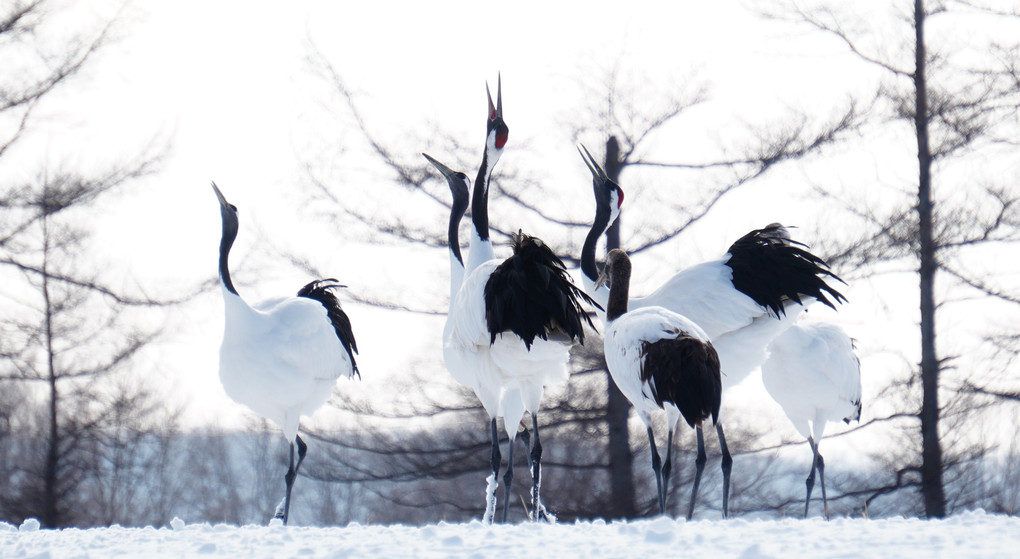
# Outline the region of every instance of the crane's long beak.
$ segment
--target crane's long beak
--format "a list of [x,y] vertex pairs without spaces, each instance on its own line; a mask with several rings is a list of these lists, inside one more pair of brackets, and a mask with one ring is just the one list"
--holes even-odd
[[608,285],[609,281],[609,275],[608,277],[607,267],[603,267],[595,283],[595,289],[598,289],[604,286]]
[[501,75],[498,75],[497,96],[497,101],[494,106],[488,84],[486,82],[486,87],[489,109],[489,119],[494,121],[497,117],[502,118],[501,84]]
[[425,153],[421,154],[438,170],[448,179],[449,179],[457,174],[457,172],[451,169],[429,155]]
[[214,181],[211,184],[214,191],[218,199],[218,200],[222,207],[226,208],[230,206],[229,202],[227,201],[222,193],[218,188]]
[[578,144],[578,150],[593,176],[593,178],[600,181],[604,181],[608,180],[608,176],[583,144]]
[[[616,195],[616,208],[614,212],[618,211],[622,205],[624,197],[624,192],[622,188],[611,179],[583,144],[578,144],[578,150],[593,176],[593,188],[595,189],[597,198],[599,192],[608,190],[611,193],[615,191]],[[616,214],[611,219],[610,223],[616,220]]]

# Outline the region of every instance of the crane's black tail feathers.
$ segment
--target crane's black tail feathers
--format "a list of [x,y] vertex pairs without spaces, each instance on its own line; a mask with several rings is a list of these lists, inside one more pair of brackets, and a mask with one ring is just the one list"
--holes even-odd
[[304,297],[318,301],[325,307],[329,319],[339,340],[349,356],[351,361],[353,372],[361,378],[359,370],[354,356],[358,351],[350,320],[342,308],[338,298],[329,290],[346,287],[333,278],[311,281],[298,291],[297,296]]
[[825,261],[808,251],[803,243],[792,240],[786,228],[776,222],[762,229],[754,230],[734,242],[728,250],[730,257],[726,264],[732,269],[734,287],[751,298],[760,305],[768,309],[777,317],[785,315],[785,304],[790,300],[803,304],[802,298],[806,296],[813,297],[834,310],[836,302],[845,302],[846,298],[838,291],[826,283],[825,279],[830,278],[845,284],[840,278],[831,271]]
[[664,402],[670,402],[677,406],[685,420],[692,428],[711,416],[714,424],[718,422],[722,390],[720,361],[715,349],[710,343],[681,333],[675,338],[668,338],[642,343],[640,379],[649,385],[656,403],[662,408]]
[[722,403],[722,377],[719,364],[719,356],[710,343],[681,334],[675,338],[668,338],[642,344],[641,378],[652,390],[652,396],[660,408],[665,401],[676,405],[687,424],[693,427],[711,416],[713,424],[719,421],[719,408]]
[[499,334],[509,331],[520,337],[529,350],[536,337],[546,340],[550,338],[584,342],[583,322],[595,329],[591,318],[581,307],[582,302],[601,308],[597,303],[573,284],[563,263],[542,240],[519,232],[513,236],[513,255],[498,266],[487,281],[484,291],[487,326],[493,343]]

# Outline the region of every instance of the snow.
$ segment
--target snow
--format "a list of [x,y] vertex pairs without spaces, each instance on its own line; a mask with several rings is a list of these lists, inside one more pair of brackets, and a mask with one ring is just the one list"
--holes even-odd
[[602,520],[554,524],[529,522],[509,525],[486,525],[478,521],[456,524],[441,523],[417,527],[401,525],[351,525],[329,528],[188,524],[176,517],[169,528],[128,528],[117,526],[103,528],[50,530],[38,528],[38,522],[26,521],[20,528],[0,522],[0,558],[193,557],[243,557],[247,559],[291,557],[382,557],[520,557],[527,553],[547,557],[637,557],[661,552],[671,557],[703,557],[757,559],[800,557],[872,557],[927,558],[1009,557],[1020,547],[1020,518],[975,511],[960,514],[943,520],[838,518],[827,522],[821,519],[747,520],[742,519],[685,521],[666,518],[607,522]]
[[483,522],[490,524],[494,517],[497,498],[495,494],[498,486],[498,482],[495,473],[491,473],[486,479],[486,507],[483,516]]

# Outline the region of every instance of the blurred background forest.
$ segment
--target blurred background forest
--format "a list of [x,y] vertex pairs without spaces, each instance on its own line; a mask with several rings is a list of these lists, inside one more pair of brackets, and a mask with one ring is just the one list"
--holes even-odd
[[[377,9],[300,2],[290,13],[246,4],[80,2],[12,0],[0,6],[0,480],[0,520],[15,523],[34,516],[47,526],[166,525],[175,515],[192,522],[265,523],[282,496],[287,443],[275,427],[228,402],[215,376],[222,317],[214,266],[220,226],[210,178],[241,208],[241,233],[233,262],[239,290],[255,295],[287,294],[312,276],[336,277],[351,287],[340,295],[358,336],[363,382],[339,382],[329,409],[302,423],[310,453],[295,489],[294,523],[309,525],[458,521],[480,517],[489,443],[484,411],[443,368],[439,336],[448,298],[446,227],[450,202],[446,183],[419,154],[424,151],[473,176],[482,152],[483,89],[500,71],[510,141],[495,173],[489,212],[498,253],[518,227],[539,235],[574,269],[593,214],[590,177],[573,146],[585,143],[628,193],[623,215],[609,240],[635,259],[634,293],[646,293],[679,269],[719,256],[744,232],[779,220],[845,279],[849,301],[838,313],[812,308],[809,315],[840,323],[857,341],[865,384],[861,424],[833,427],[824,441],[830,506],[834,515],[939,517],[969,508],[1016,515],[1020,506],[1020,250],[1020,6],[1011,1],[724,2],[714,8],[666,7],[654,2],[590,7],[504,14],[464,3],[459,9],[415,7],[399,27]],[[543,418],[545,502],[562,519],[647,517],[657,511],[643,428],[606,375],[598,332],[574,350],[570,383],[547,392]],[[722,409],[735,464],[729,514],[739,517],[799,515],[811,453],[753,375],[727,396]],[[682,431],[675,465],[671,516],[684,510],[694,460],[694,436]],[[717,450],[711,448],[696,519],[715,518],[722,505]]]

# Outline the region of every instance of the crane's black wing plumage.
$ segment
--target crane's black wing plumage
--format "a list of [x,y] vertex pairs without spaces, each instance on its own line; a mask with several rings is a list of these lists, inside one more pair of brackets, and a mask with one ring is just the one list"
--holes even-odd
[[717,422],[720,410],[722,389],[720,363],[717,353],[711,344],[699,339],[681,334],[675,338],[667,338],[642,343],[640,380],[650,386],[653,398],[660,407],[667,401],[677,406],[686,422],[692,427],[712,416],[713,424]]
[[341,344],[349,355],[354,373],[360,378],[360,373],[354,356],[358,351],[351,324],[350,319],[342,309],[340,302],[330,289],[346,287],[336,282],[338,281],[333,278],[315,280],[307,284],[298,291],[297,296],[304,297],[318,301],[325,307],[329,319]]
[[519,232],[513,236],[513,255],[498,266],[487,280],[484,291],[487,326],[493,343],[499,334],[509,331],[520,337],[529,350],[536,337],[546,340],[553,339],[584,341],[583,322],[595,329],[591,319],[581,306],[582,302],[601,308],[598,304],[573,284],[562,261],[539,239]]
[[804,244],[791,240],[785,227],[774,223],[762,229],[753,230],[733,243],[729,249],[730,258],[726,263],[733,271],[733,286],[779,317],[785,314],[784,304],[791,300],[802,304],[802,296],[813,297],[831,308],[835,308],[835,302],[846,301],[845,297],[825,281],[826,276],[842,283],[841,279],[832,272],[825,261],[808,251]]

